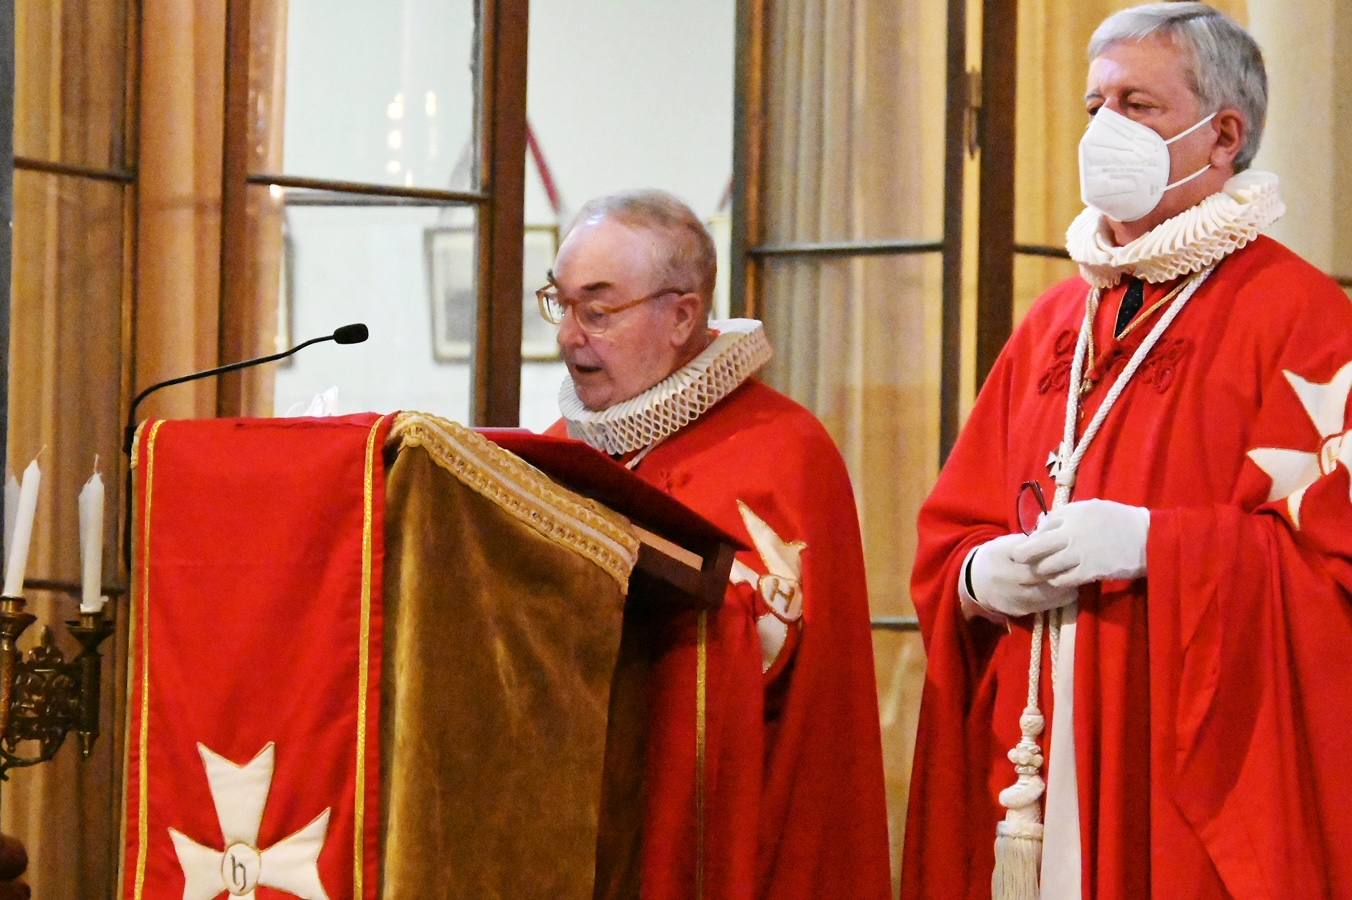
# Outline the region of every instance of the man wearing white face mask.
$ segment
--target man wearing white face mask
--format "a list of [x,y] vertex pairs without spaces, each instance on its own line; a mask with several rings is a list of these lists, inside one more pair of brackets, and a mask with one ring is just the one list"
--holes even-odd
[[905,896],[1092,897],[1352,896],[1352,665],[1352,306],[1337,285],[1261,232],[1284,212],[1275,175],[1249,170],[1264,125],[1267,91],[1261,52],[1243,28],[1202,3],[1175,2],[1136,7],[1108,17],[1091,38],[1086,107],[1091,119],[1080,143],[1080,185],[1086,208],[1067,230],[1067,247],[1081,275],[1048,290],[1009,340],[922,515],[913,591],[929,653],[903,870]]

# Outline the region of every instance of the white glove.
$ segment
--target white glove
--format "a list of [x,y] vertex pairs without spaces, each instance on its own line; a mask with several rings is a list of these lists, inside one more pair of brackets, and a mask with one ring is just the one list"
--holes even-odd
[[1015,559],[1012,552],[1030,539],[1022,534],[1010,534],[996,538],[977,547],[968,557],[959,586],[961,599],[974,604],[998,622],[1003,617],[1019,617],[1063,606],[1076,600],[1077,589],[1051,585],[1028,565]]
[[1070,503],[1054,509],[1042,518],[1036,531],[1012,552],[1015,562],[1029,565],[1038,577],[1057,587],[1073,587],[1105,580],[1141,578],[1147,572],[1146,553],[1150,516],[1148,509],[1099,499],[1093,499]]

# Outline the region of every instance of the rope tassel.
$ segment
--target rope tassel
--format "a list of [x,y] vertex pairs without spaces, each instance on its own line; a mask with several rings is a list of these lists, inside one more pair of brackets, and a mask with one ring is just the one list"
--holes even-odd
[[1004,820],[998,824],[995,846],[995,861],[991,884],[993,900],[1039,900],[1039,874],[1043,836],[1040,802],[1046,785],[1040,774],[1045,759],[1038,741],[1045,728],[1045,719],[1038,706],[1045,613],[1038,613],[1035,618],[1032,638],[1027,705],[1020,717],[1021,739],[1007,754],[1017,773],[1017,781],[999,793],[999,801],[1007,810]]
[[1036,830],[1036,836],[1015,833],[1015,829],[1023,826],[1014,826],[1008,820],[999,824],[995,848],[995,865],[992,880],[992,897],[998,900],[1038,900],[1039,894],[1038,876],[1042,844],[1042,824],[1035,824],[1030,827]]
[[1017,782],[999,793],[999,801],[1007,810],[1005,818],[997,827],[992,892],[993,900],[1038,900],[1038,881],[1043,835],[1039,802],[1046,786],[1039,773],[1045,759],[1037,739],[1043,732],[1045,720],[1037,708],[1030,706],[1024,710],[1020,720],[1022,732],[1021,741],[1007,754],[1018,775]]

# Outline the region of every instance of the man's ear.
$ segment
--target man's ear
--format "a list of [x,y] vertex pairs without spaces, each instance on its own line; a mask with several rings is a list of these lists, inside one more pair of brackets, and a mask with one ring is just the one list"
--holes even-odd
[[1219,111],[1213,121],[1217,134],[1217,140],[1210,154],[1209,161],[1213,167],[1223,169],[1233,169],[1236,158],[1244,147],[1248,134],[1247,125],[1242,115],[1234,108],[1226,108]]
[[671,309],[673,317],[673,326],[670,336],[671,346],[682,349],[690,342],[694,334],[705,327],[704,303],[698,295],[693,293],[686,293],[680,295],[671,302]]

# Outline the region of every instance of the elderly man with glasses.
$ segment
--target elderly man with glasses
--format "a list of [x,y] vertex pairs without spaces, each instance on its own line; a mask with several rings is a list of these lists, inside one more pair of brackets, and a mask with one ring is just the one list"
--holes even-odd
[[928,665],[913,775],[904,874],[905,896],[1077,898],[1352,897],[1352,496],[1348,495],[1352,457],[1352,305],[1334,282],[1262,232],[1284,211],[1275,175],[1250,169],[1264,126],[1268,87],[1261,53],[1253,38],[1229,18],[1202,3],[1170,2],[1125,9],[1106,19],[1091,37],[1079,175],[1085,209],[1068,228],[1067,247],[1081,274],[1047,290],[1006,345],[921,516],[913,592],[926,641]]
[[713,241],[687,206],[662,191],[639,191],[594,199],[581,210],[561,246],[547,285],[538,292],[542,315],[559,326],[558,343],[569,372],[560,393],[561,420],[550,432],[571,435],[612,456],[755,549],[738,554],[721,609],[680,615],[659,638],[649,686],[650,717],[641,866],[644,898],[886,897],[890,890],[880,735],[860,536],[850,481],[838,452],[822,426],[808,411],[754,378],[772,352],[759,321],[709,321],[717,265]]

